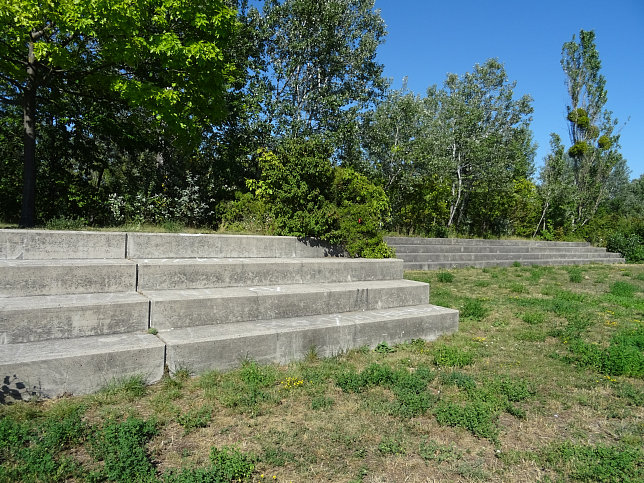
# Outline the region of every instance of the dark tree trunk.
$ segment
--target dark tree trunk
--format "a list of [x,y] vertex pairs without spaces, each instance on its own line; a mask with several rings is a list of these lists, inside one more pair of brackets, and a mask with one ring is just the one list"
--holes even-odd
[[29,49],[27,71],[28,76],[24,92],[23,118],[24,134],[24,160],[23,183],[23,192],[22,209],[20,223],[20,227],[33,227],[35,223],[36,171],[36,160],[35,156],[36,142],[36,124],[35,120],[37,111],[36,100],[37,85],[36,70],[34,51],[34,42],[29,42]]

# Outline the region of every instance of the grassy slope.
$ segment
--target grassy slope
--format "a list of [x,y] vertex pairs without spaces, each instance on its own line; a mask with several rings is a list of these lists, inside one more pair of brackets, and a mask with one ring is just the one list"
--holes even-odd
[[[432,303],[461,309],[460,332],[431,344],[417,341],[392,348],[382,344],[376,351],[359,350],[321,361],[312,352],[307,360],[287,367],[260,366],[247,361],[239,371],[211,373],[192,379],[181,373],[147,389],[135,380],[116,385],[97,395],[0,407],[0,480],[77,479],[154,480],[165,474],[171,481],[218,481],[250,474],[251,481],[514,481],[559,480],[636,481],[644,478],[644,366],[644,266],[533,267],[452,270],[448,272],[409,272],[407,278],[431,282]],[[184,467],[194,471],[171,474],[169,470]]]

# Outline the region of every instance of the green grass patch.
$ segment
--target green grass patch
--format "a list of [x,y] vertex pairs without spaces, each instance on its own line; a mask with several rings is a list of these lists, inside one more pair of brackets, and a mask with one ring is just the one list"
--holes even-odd
[[437,274],[437,280],[442,283],[452,283],[454,280],[454,275],[451,273],[447,271],[439,271]]

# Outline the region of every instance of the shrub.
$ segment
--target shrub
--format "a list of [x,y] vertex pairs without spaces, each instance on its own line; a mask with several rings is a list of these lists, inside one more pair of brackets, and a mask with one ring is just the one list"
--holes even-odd
[[607,239],[606,247],[608,251],[620,253],[627,261],[635,263],[644,261],[644,240],[640,235],[633,233],[614,232],[609,235]]
[[330,243],[342,245],[350,255],[371,258],[394,257],[394,251],[382,240],[381,227],[390,215],[389,201],[383,189],[375,185],[366,177],[348,168],[334,167],[330,160],[330,151],[327,145],[318,139],[314,139],[286,141],[274,151],[259,151],[260,177],[246,182],[258,202],[255,206],[246,196],[240,196],[238,202],[229,206],[231,210],[240,210],[240,215],[222,214],[222,222],[244,223],[238,219],[252,215],[254,209],[265,211],[256,214],[262,225],[268,221],[276,234],[304,237],[317,237]]

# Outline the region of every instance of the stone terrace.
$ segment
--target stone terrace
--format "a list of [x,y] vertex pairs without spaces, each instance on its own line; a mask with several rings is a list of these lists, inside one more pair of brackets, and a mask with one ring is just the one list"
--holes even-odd
[[167,368],[171,373],[184,368],[194,373],[234,367],[244,359],[283,363],[305,356],[312,348],[323,357],[361,346],[373,347],[383,341],[393,344],[416,338],[431,340],[458,329],[458,311],[428,304],[429,286],[403,279],[403,260],[370,260],[339,257],[333,248],[291,237],[0,230],[0,375],[3,380],[1,400],[94,392],[114,380],[141,374],[150,384],[160,379]]

